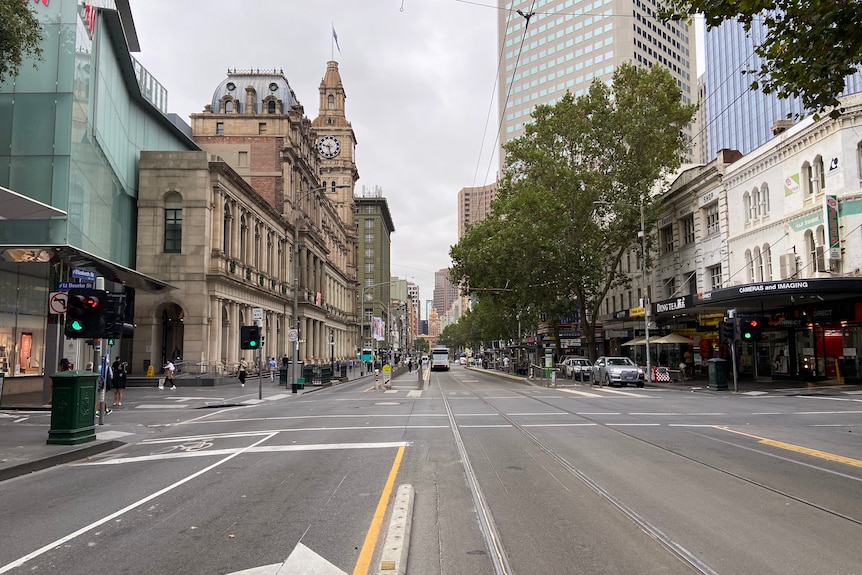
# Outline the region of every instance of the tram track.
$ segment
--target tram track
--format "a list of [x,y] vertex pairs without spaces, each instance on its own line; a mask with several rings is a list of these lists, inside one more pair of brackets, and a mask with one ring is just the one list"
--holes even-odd
[[[525,438],[610,505],[634,523],[644,532],[694,571],[706,575],[719,575],[716,571],[679,542],[675,540],[580,469],[546,442],[485,398],[475,389],[474,382],[462,382],[453,376],[452,381],[480,401]],[[547,406],[557,411],[577,417],[627,438],[729,477],[856,525],[862,526],[862,521],[833,509],[713,464],[709,462],[680,452],[626,431],[624,427],[608,425],[590,416],[567,409],[526,391],[507,389],[507,391]],[[471,463],[445,390],[437,379],[437,387],[440,392],[478,513],[482,529],[494,560],[495,575],[509,575],[513,573],[504,548],[504,543],[494,524],[493,517]],[[679,428],[679,430],[701,438],[775,457],[777,456],[691,430]]]

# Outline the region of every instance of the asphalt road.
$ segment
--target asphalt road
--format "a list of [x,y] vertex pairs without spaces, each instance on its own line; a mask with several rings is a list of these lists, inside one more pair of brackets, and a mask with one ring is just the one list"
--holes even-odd
[[367,381],[358,381],[300,396],[268,390],[263,401],[256,401],[258,390],[233,388],[210,408],[189,389],[167,400],[165,392],[149,391],[122,408],[123,420],[140,431],[139,440],[110,453],[0,483],[0,573],[143,574],[377,573],[393,492],[402,484],[415,490],[409,542],[408,573],[413,575],[590,574],[712,573],[721,574],[862,574],[862,443],[862,396],[839,391],[750,395],[704,394],[662,389],[573,387],[564,389],[535,387],[486,372],[454,366],[451,372],[434,372],[420,385],[415,373],[396,380],[392,391],[375,392]]

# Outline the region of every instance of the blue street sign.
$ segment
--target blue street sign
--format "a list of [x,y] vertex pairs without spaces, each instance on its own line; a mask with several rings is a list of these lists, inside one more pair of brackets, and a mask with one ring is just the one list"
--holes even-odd
[[80,279],[87,280],[94,282],[97,274],[93,271],[73,268],[71,272],[71,277]]
[[58,282],[58,291],[68,291],[72,289],[83,289],[92,288],[93,284],[90,282]]

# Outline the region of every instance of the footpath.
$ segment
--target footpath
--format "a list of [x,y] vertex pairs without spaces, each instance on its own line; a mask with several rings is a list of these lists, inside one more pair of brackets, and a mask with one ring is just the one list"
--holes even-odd
[[[130,386],[125,390],[123,398],[124,406],[114,406],[114,412],[104,416],[104,425],[95,425],[96,440],[77,445],[59,445],[46,443],[50,426],[51,406],[41,404],[41,394],[13,396],[14,400],[4,397],[0,407],[0,481],[6,480],[65,463],[82,459],[147,437],[149,425],[159,422],[156,409],[136,409],[136,407],[158,407],[158,401],[170,408],[172,393],[188,408],[217,407],[223,405],[236,405],[236,401],[255,402],[258,396],[258,380],[256,376],[250,376],[242,389],[234,379],[230,384],[204,387],[197,386],[194,377],[177,376],[178,390],[157,391],[155,379],[150,386]],[[862,390],[862,386],[843,384],[836,380],[809,382],[784,380],[776,381],[766,378],[741,380],[735,391],[732,381],[728,385],[728,390],[715,391],[709,389],[707,378],[696,378],[684,382],[652,382],[646,387],[686,390],[696,393],[717,394],[763,394],[784,392],[791,393],[831,393]],[[554,382],[495,371],[498,376],[536,386],[576,387],[580,386],[591,387],[591,383],[560,379]],[[291,394],[290,385],[285,386],[264,376],[261,382],[265,397],[277,394]],[[360,377],[358,369],[348,377],[349,381],[372,379],[370,373]],[[308,394],[323,388],[318,385],[307,385],[297,394]],[[470,367],[465,369],[487,372],[492,370]],[[112,392],[107,392],[108,404],[112,404]]]

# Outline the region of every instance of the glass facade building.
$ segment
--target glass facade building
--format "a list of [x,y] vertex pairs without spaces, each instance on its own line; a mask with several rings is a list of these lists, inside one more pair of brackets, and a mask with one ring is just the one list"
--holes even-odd
[[57,353],[64,355],[62,338],[50,331],[49,293],[58,290],[60,282],[72,280],[72,269],[88,270],[120,288],[161,289],[165,284],[135,272],[137,213],[137,162],[141,150],[193,150],[198,148],[162,110],[166,105],[166,92],[130,55],[139,48],[127,2],[63,0],[43,1],[29,4],[43,26],[43,62],[23,62],[19,74],[0,83],[0,186],[53,207],[67,214],[41,219],[13,220],[0,218],[0,369],[8,376],[54,373]]
[[[760,69],[761,59],[754,52],[755,45],[761,44],[766,35],[766,29],[753,24],[749,35],[738,21],[728,21],[708,31],[705,38],[705,69],[704,104],[706,112],[706,129],[707,160],[714,159],[720,149],[734,149],[747,154],[772,139],[774,122],[786,119],[790,116],[804,114],[805,110],[801,98],[778,99],[776,95],[751,90],[750,86],[755,77],[743,71]],[[846,79],[844,95],[862,91],[862,75],[858,72]]]

